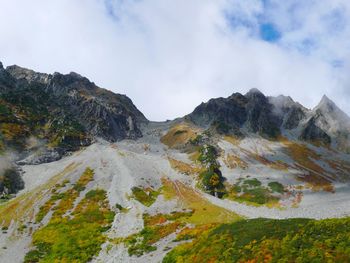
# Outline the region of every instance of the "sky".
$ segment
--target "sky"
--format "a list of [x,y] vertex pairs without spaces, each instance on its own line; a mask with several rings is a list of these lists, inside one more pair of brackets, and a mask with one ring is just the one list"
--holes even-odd
[[235,92],[245,93],[252,88],[257,88],[269,96],[287,95],[309,108],[314,108],[325,94],[350,115],[350,1],[345,0],[148,0],[0,0],[0,61],[6,66],[14,64],[47,73],[59,72],[66,73],[73,71],[87,77],[101,87],[129,96],[148,119],[159,121],[179,117],[192,112],[197,105],[214,97],[226,97]]

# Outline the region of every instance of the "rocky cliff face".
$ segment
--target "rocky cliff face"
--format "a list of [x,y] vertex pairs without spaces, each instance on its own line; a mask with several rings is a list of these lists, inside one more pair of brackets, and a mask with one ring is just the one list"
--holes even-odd
[[206,126],[215,126],[219,131],[227,133],[233,133],[237,135],[241,135],[245,132],[249,132],[258,133],[264,136],[275,137],[280,133],[279,126],[278,126],[281,121],[277,114],[273,113],[273,106],[268,100],[260,91],[253,89],[244,95],[236,93],[227,98],[212,99],[206,103],[203,103],[196,108],[193,112],[185,117],[197,125],[205,127]]
[[320,102],[313,110],[309,111],[304,122],[300,126],[302,130],[299,138],[310,141],[317,141],[334,146],[334,147],[344,151],[349,152],[350,148],[350,118],[342,111],[338,108],[334,102],[330,100],[327,96],[324,96]]
[[184,117],[195,124],[205,128],[214,127],[218,132],[237,135],[249,135],[249,133],[255,133],[266,137],[273,138],[279,135],[291,136],[294,139],[327,145],[332,145],[336,148],[342,150],[349,151],[350,147],[350,118],[343,112],[328,98],[324,96],[318,106],[311,110],[304,107],[287,96],[267,97],[257,89],[253,89],[244,95],[236,93],[227,98],[222,98],[212,99],[207,102],[200,105],[190,114]]
[[11,66],[4,69],[1,64],[0,71],[0,147],[18,151],[21,158],[36,153],[36,157],[31,156],[27,161],[37,163],[60,159],[61,155],[68,151],[73,151],[82,146],[89,145],[94,139],[99,137],[112,142],[124,139],[135,139],[142,136],[140,125],[148,121],[144,116],[125,95],[115,94],[109,91],[98,87],[87,79],[75,73],[64,75],[59,73],[49,74],[38,73],[31,70],[15,66]]

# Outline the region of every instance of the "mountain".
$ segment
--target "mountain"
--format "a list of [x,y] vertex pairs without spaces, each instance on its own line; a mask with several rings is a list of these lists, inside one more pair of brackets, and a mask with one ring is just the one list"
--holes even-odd
[[219,133],[231,133],[237,135],[242,135],[246,131],[256,133],[270,137],[276,137],[280,133],[278,125],[279,120],[273,112],[272,107],[268,100],[261,92],[256,89],[253,89],[244,95],[236,93],[227,98],[222,98],[212,99],[207,102],[200,105],[190,114],[185,117],[185,118],[202,127],[213,126]]
[[300,138],[311,141],[315,140],[319,140],[327,144],[333,144],[335,147],[344,151],[349,151],[350,147],[350,136],[350,118],[342,111],[338,108],[334,102],[330,100],[327,96],[324,96],[319,104],[310,112],[309,112],[307,120],[303,126],[303,130]]
[[252,89],[246,94],[235,93],[227,98],[222,98],[212,99],[207,102],[200,105],[190,114],[184,117],[188,120],[199,126],[206,128],[211,127],[217,130],[219,133],[243,136],[248,136],[252,133],[256,133],[267,138],[275,138],[282,135],[317,144],[330,145],[343,151],[350,151],[350,118],[342,111],[328,98],[324,96],[319,104],[312,110],[308,110],[300,104],[292,100],[292,98],[281,95],[277,97],[267,97],[256,89]]
[[47,161],[56,160],[69,151],[76,151],[82,146],[90,145],[97,136],[108,141],[113,142],[124,139],[134,139],[142,136],[140,125],[148,122],[144,116],[125,95],[115,94],[109,91],[98,87],[87,79],[75,73],[64,75],[59,73],[49,74],[38,73],[18,66],[10,66],[5,69],[0,65],[0,98],[1,106],[0,111],[1,131],[0,144],[4,148],[16,150],[22,157],[40,153],[36,158],[30,158],[25,161],[38,163]]
[[65,74],[45,74],[15,66],[4,68],[0,64],[0,262],[32,262],[276,262],[314,261],[349,262],[348,238],[350,234],[350,190],[349,117],[325,96],[314,109],[308,109],[286,96],[270,97],[254,88],[245,94],[235,93],[227,98],[215,98],[199,105],[192,113],[172,121],[160,122],[148,121],[128,97],[98,87],[87,79],[75,73]]

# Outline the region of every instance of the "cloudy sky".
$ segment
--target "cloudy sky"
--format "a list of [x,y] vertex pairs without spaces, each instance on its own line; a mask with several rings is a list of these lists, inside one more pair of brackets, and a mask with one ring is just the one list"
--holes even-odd
[[164,120],[184,115],[192,111],[196,105],[213,97],[226,97],[235,92],[245,92],[254,87],[269,95],[287,94],[310,108],[314,107],[325,93],[350,115],[350,0],[158,0],[0,0],[0,60],[5,66],[16,64],[49,74],[58,71],[64,73],[75,71],[87,77],[100,86],[129,96],[140,110],[151,120]]

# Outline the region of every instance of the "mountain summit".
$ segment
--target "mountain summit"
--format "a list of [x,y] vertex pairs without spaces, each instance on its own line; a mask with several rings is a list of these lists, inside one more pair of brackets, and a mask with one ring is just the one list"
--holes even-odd
[[310,139],[315,140],[321,139],[321,141],[331,144],[335,147],[342,150],[348,151],[350,148],[350,118],[331,100],[327,96],[323,96],[320,102],[313,110],[308,113],[308,118],[305,124],[303,125],[304,129],[304,133],[302,134],[302,138],[306,138]]
[[[5,69],[0,69],[0,97],[1,109],[0,113],[1,129],[0,145],[11,148],[26,154],[38,153],[38,147],[41,153],[47,160],[56,159],[66,152],[79,149],[79,147],[88,145],[98,137],[112,142],[124,139],[135,139],[143,136],[139,126],[148,121],[127,96],[114,93],[105,89],[100,88],[86,78],[74,73],[64,75],[59,73],[49,74],[39,73],[17,66],[10,66]],[[28,146],[29,138],[36,138],[37,142]],[[41,161],[32,159],[31,162]],[[46,151],[50,154],[42,154]]]
[[277,97],[267,97],[257,89],[253,89],[244,95],[236,93],[227,98],[222,98],[212,99],[207,102],[200,105],[190,114],[185,117],[185,118],[202,127],[210,127],[217,130],[220,133],[225,133],[243,136],[249,136],[252,132],[268,138],[275,138],[280,135],[289,137],[314,143],[321,143],[325,145],[332,145],[336,148],[348,151],[350,148],[349,142],[350,126],[350,118],[331,101],[328,97],[324,96],[318,106],[312,110],[308,110],[299,103],[294,102],[292,98],[281,95]]

